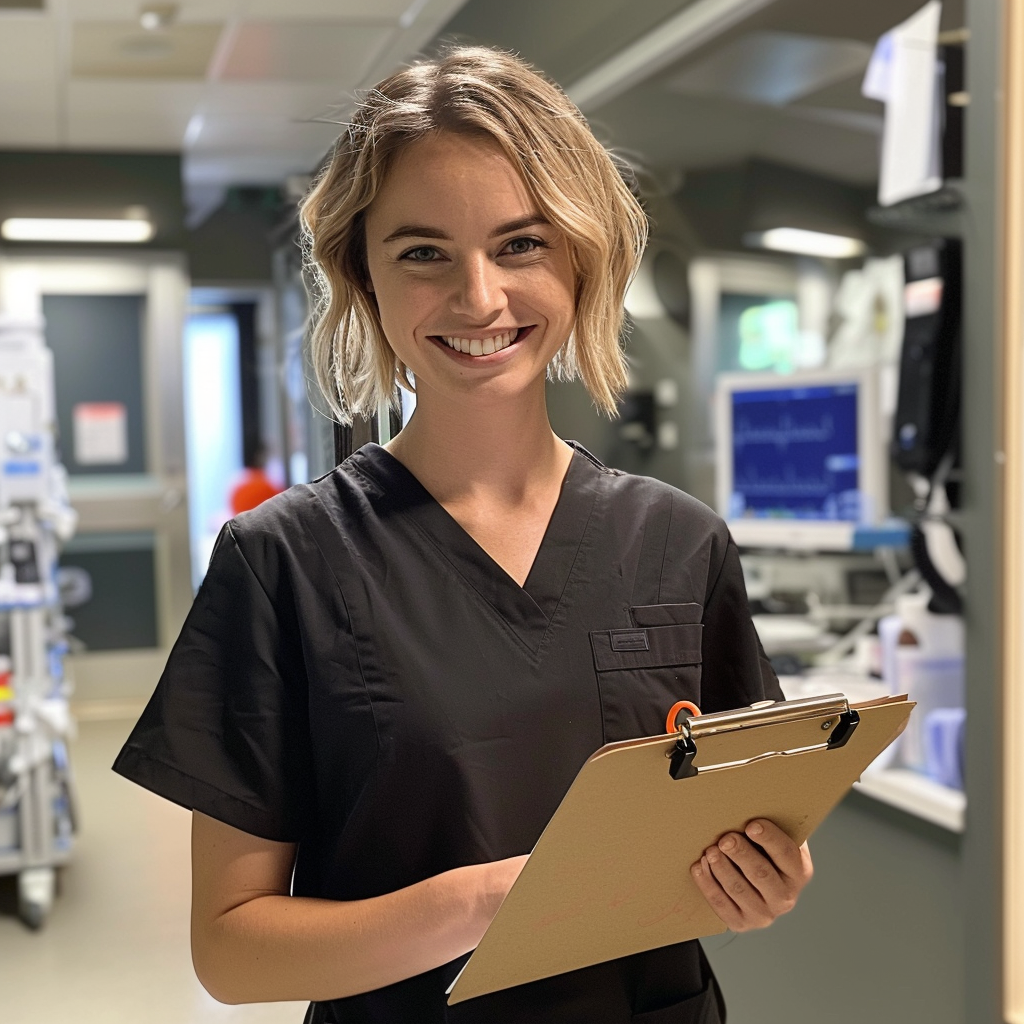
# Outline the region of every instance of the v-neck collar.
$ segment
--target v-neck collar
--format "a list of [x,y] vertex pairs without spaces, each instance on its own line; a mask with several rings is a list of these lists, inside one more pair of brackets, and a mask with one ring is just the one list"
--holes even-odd
[[407,467],[382,447],[372,442],[362,447],[347,460],[355,469],[369,476],[387,495],[390,508],[403,511],[460,575],[480,595],[533,651],[538,647],[558,607],[581,551],[598,492],[599,463],[575,442],[568,442],[574,450],[555,507],[523,587],[519,585],[427,490]]

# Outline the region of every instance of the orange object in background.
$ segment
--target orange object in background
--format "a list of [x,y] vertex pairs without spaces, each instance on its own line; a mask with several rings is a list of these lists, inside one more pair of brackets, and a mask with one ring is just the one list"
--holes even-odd
[[263,468],[248,468],[244,478],[233,490],[230,497],[232,516],[253,509],[269,498],[277,494],[281,491],[267,476]]

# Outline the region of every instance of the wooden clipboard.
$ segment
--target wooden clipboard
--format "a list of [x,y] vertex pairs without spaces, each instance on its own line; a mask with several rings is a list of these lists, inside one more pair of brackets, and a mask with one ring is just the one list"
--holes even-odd
[[549,822],[522,871],[476,949],[449,991],[449,1004],[642,951],[726,931],[691,879],[688,867],[726,831],[741,831],[752,818],[765,817],[777,823],[799,844],[811,834],[880,752],[902,733],[914,704],[903,695],[855,705],[839,695],[756,705],[748,709],[703,716],[685,722],[678,733],[605,745],[587,760]]

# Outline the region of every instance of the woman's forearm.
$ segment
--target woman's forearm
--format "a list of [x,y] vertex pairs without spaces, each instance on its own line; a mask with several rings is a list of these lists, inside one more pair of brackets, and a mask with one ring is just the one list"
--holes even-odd
[[258,895],[212,916],[193,912],[192,944],[195,969],[203,985],[218,1000],[229,1003],[288,1000],[329,1000],[376,989],[442,965],[474,948],[526,858],[511,860],[454,869],[401,890],[371,899],[343,902],[274,894]]

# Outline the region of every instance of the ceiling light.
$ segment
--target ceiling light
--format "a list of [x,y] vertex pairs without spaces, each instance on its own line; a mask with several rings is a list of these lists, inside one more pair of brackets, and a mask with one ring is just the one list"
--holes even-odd
[[141,8],[139,22],[142,28],[148,31],[155,31],[169,26],[177,18],[178,8],[177,3],[156,3],[147,5]]
[[851,237],[788,227],[779,227],[762,232],[750,233],[743,238],[746,244],[776,251],[827,258],[840,259],[854,258],[863,255],[866,251],[866,244],[862,240]]
[[153,235],[153,226],[149,221],[140,219],[27,218],[7,218],[0,226],[0,234],[5,239],[12,241],[113,243],[139,243],[149,241]]

